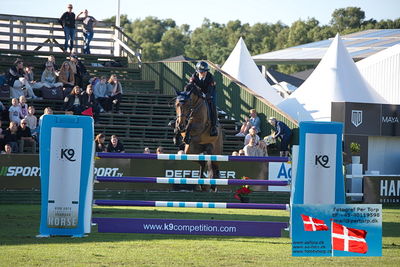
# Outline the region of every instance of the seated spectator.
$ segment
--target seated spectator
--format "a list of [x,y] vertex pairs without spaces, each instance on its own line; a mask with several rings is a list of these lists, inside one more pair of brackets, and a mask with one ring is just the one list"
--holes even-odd
[[25,121],[26,119],[27,125],[31,130],[31,132],[32,136],[36,137],[38,131],[37,126],[37,118],[35,115],[35,110],[34,106],[29,106],[28,109],[28,115],[24,117]]
[[159,146],[156,150],[156,154],[163,154],[164,152],[164,148],[161,146]]
[[45,70],[46,69],[48,64],[51,64],[52,65],[55,72],[57,72],[59,69],[58,65],[56,64],[55,57],[52,55],[51,55],[47,57],[47,61],[44,63],[43,70]]
[[152,153],[151,152],[149,148],[147,147],[145,147],[143,153],[148,154]]
[[63,106],[63,110],[72,112],[75,115],[80,115],[85,109],[82,95],[81,94],[81,90],[79,86],[75,86],[70,94],[65,97]]
[[4,131],[4,141],[5,143],[10,145],[13,153],[18,153],[19,150],[18,145],[18,134],[17,136],[18,128],[18,124],[15,122],[14,121],[10,121],[9,127]]
[[119,141],[116,135],[112,135],[111,138],[111,139],[107,147],[107,152],[120,153],[125,153],[125,150],[123,145],[121,141]]
[[37,97],[34,93],[32,88],[28,81],[27,76],[24,71],[23,61],[22,59],[18,59],[14,62],[14,66],[10,68],[8,73],[7,74],[7,83],[10,87],[10,97],[13,98],[17,98],[21,96],[22,95],[27,96],[31,98],[37,98]]
[[256,142],[256,138],[254,137],[253,137],[249,139],[249,143],[246,145],[245,145],[243,149],[245,153],[245,156],[260,156],[261,153],[258,146]]
[[41,82],[42,86],[50,89],[51,88],[62,87],[63,85],[63,83],[61,82],[57,82],[57,74],[54,67],[53,63],[49,62],[46,62],[46,67],[42,74],[41,78]]
[[239,156],[239,155],[238,151],[233,151],[232,154],[232,156]]
[[49,107],[46,107],[44,110],[43,115],[40,116],[39,121],[37,128],[37,129],[36,133],[38,142],[40,139],[39,137],[40,133],[40,129],[41,123],[43,119],[43,116],[47,115],[51,115],[53,114],[53,110]]
[[40,82],[36,82],[35,78],[34,80],[34,76],[33,67],[31,66],[25,66],[24,69],[26,78],[28,82],[34,90],[35,89],[40,88],[44,85]]
[[28,105],[26,103],[27,100],[26,100],[25,96],[20,96],[19,99],[20,114],[20,118],[25,118],[26,115],[28,115]]
[[248,132],[251,127],[255,127],[258,133],[259,131],[260,133],[260,128],[261,122],[259,118],[255,109],[251,109],[250,112],[250,118],[246,117],[245,116],[245,120],[242,125],[240,131],[236,136],[245,136]]
[[238,151],[239,155],[240,156],[245,156],[245,151],[242,149],[241,149]]
[[63,83],[64,96],[68,95],[72,90],[75,84],[75,77],[73,72],[71,69],[70,64],[68,61],[64,61],[62,65],[59,74],[59,82]]
[[96,152],[107,152],[107,148],[105,144],[105,138],[106,138],[104,134],[100,133],[102,134],[98,134],[95,138],[95,144]]
[[1,151],[1,154],[12,154],[12,148],[10,144],[6,144],[3,146],[1,147],[4,147],[4,151]]
[[34,155],[36,152],[36,142],[34,138],[32,136],[30,128],[27,126],[27,122],[24,118],[23,121],[22,119],[20,125],[18,128],[18,133],[17,131],[18,138],[19,152],[22,153],[23,153],[25,146],[28,145],[33,149],[31,151]]
[[10,122],[15,122],[18,124],[19,124],[21,119],[22,119],[20,109],[19,103],[17,98],[13,98],[11,104],[12,102],[12,104],[9,109],[9,118]]
[[108,95],[109,95],[112,102],[112,104],[114,104],[116,114],[117,113],[123,114],[119,111],[120,105],[120,103],[122,99],[122,93],[123,95],[122,87],[121,83],[118,80],[117,76],[114,74],[113,73],[110,77],[110,78],[108,81]]
[[86,68],[83,63],[79,60],[77,55],[73,53],[70,56],[70,62],[71,69],[74,74],[75,78],[75,85],[77,85],[82,88],[84,87],[84,80],[86,75],[88,74]]
[[249,132],[245,137],[244,141],[244,145],[247,145],[248,144],[250,139],[253,138],[255,138],[256,144],[257,146],[260,140],[260,138],[257,134],[257,131],[255,127],[254,126],[250,128]]
[[96,123],[97,123],[100,111],[100,106],[94,96],[92,86],[90,83],[86,88],[86,91],[82,93],[82,98],[84,109],[88,109],[92,108],[93,117],[95,122]]
[[260,140],[258,145],[259,151],[259,156],[262,157],[267,157],[268,155],[268,146],[266,142],[263,141],[265,140]]
[[112,111],[112,100],[108,94],[108,86],[107,81],[105,76],[102,76],[99,82],[94,85],[94,88],[93,92],[97,101],[106,112],[108,112]]

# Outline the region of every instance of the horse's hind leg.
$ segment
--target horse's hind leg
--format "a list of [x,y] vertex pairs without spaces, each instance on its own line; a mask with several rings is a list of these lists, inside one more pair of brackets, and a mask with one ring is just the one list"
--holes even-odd
[[[198,161],[198,162],[200,166],[200,178],[204,179],[205,178],[206,178],[204,174],[204,173],[207,169],[206,170],[207,162],[205,161]],[[199,185],[200,192],[201,191],[207,191],[207,187],[209,186],[206,185]]]

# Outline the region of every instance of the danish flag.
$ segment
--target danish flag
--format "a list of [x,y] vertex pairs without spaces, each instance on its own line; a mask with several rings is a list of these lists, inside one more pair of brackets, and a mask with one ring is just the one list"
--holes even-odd
[[368,246],[366,240],[365,240],[367,233],[365,230],[361,230],[347,227],[343,225],[332,222],[332,248],[335,250],[347,251],[352,252],[361,253],[365,254],[368,250]]
[[327,231],[328,229],[328,227],[323,220],[318,219],[302,214],[301,215],[303,222],[305,231]]

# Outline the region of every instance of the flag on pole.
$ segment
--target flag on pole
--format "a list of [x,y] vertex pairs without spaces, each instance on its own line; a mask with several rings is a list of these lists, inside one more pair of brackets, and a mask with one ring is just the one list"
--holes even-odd
[[332,222],[332,246],[333,250],[338,250],[365,254],[368,250],[368,246],[366,240],[365,240],[367,233],[365,230],[356,229],[347,227],[343,225]]
[[328,227],[323,220],[318,219],[302,214],[301,215],[303,222],[305,231],[327,231],[328,229]]

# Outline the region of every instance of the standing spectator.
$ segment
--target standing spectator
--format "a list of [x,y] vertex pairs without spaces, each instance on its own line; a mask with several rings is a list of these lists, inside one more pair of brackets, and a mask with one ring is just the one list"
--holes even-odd
[[34,106],[29,106],[28,109],[28,115],[24,117],[25,121],[26,119],[27,125],[31,130],[31,135],[35,137],[36,136],[38,131],[37,126],[37,118],[35,115],[35,110]]
[[90,84],[88,84],[86,88],[86,91],[82,93],[82,98],[84,109],[88,109],[92,108],[93,117],[95,122],[96,123],[97,123],[99,115],[100,109],[98,102],[97,102],[93,93],[92,85]]
[[4,147],[4,151],[1,151],[1,154],[12,154],[12,148],[10,144],[5,144]]
[[25,96],[20,96],[19,99],[20,115],[20,117],[21,119],[26,118],[24,117],[28,115],[28,105],[26,104],[26,100]]
[[81,90],[79,86],[74,86],[74,87],[71,93],[65,97],[63,106],[63,110],[66,111],[72,111],[74,115],[80,115],[85,108],[84,108],[83,104],[84,104],[82,95],[81,94]]
[[19,151],[18,144],[18,134],[17,136],[18,129],[18,125],[16,122],[10,121],[9,127],[4,131],[4,141],[5,143],[10,145],[13,153],[17,153]]
[[82,89],[84,86],[84,80],[87,74],[87,70],[83,63],[79,60],[77,55],[73,53],[70,56],[70,65],[71,69],[74,74],[75,78],[75,85],[77,85],[81,87]]
[[120,153],[125,153],[125,150],[123,145],[121,141],[119,141],[116,135],[112,135],[111,138],[111,139],[107,147],[107,152]]
[[248,132],[250,129],[250,128],[254,126],[256,128],[257,132],[260,132],[260,127],[261,123],[259,118],[255,109],[251,109],[250,112],[250,118],[246,117],[245,116],[245,120],[242,125],[240,131],[236,136],[245,136]]
[[[84,48],[83,51],[84,54],[90,54],[90,43],[93,38],[94,34],[94,27],[97,21],[94,17],[88,15],[88,11],[86,8],[85,10],[79,13],[76,18],[77,20],[81,20],[83,25]],[[85,17],[80,18],[80,17],[83,13]]]
[[[22,59],[18,59],[14,62],[14,66],[12,66],[7,74],[7,83],[10,87],[10,97],[13,98],[17,98],[22,95],[27,96],[31,98],[37,98],[33,91],[32,87],[31,86],[28,81],[27,77],[24,71],[23,61]],[[25,92],[23,89],[24,85],[26,90]]]
[[22,119],[19,128],[18,126],[18,130],[17,134],[18,138],[19,152],[23,154],[24,148],[28,143],[30,145],[32,149],[31,151],[33,154],[36,153],[36,142],[34,138],[32,136],[30,128],[27,126],[27,122],[24,118],[23,121]]
[[108,94],[110,97],[110,99],[115,106],[115,112],[118,113],[122,114],[123,113],[119,111],[120,105],[120,103],[122,99],[122,86],[117,77],[115,74],[112,74],[108,82]]
[[101,76],[100,82],[99,82],[94,85],[94,89],[93,93],[94,93],[96,99],[101,106],[106,112],[110,112],[112,109],[112,100],[111,100],[109,95],[107,94],[108,90],[107,91],[108,86],[107,81],[105,76]]
[[21,116],[19,103],[17,98],[13,98],[12,100],[12,104],[9,109],[9,118],[10,122],[15,122],[18,124],[21,122],[19,121],[23,118]]
[[95,146],[96,152],[107,152],[107,148],[105,144],[105,137],[106,139],[105,135],[101,133],[102,134],[98,134],[95,138]]
[[276,131],[273,137],[275,139],[279,137],[281,141],[280,148],[280,155],[281,157],[285,156],[288,157],[289,155],[289,150],[288,146],[290,142],[291,136],[292,133],[290,128],[284,123],[280,121],[273,117],[270,117],[268,121],[274,128],[275,126]]
[[260,138],[257,134],[257,131],[255,127],[254,126],[250,128],[249,132],[245,137],[244,141],[244,145],[247,145],[252,137],[253,138],[254,138],[257,146],[260,140]]
[[64,61],[62,65],[59,74],[59,81],[63,83],[63,86],[64,96],[69,95],[72,90],[75,84],[75,77],[74,73],[71,69],[70,64],[68,61]]
[[56,82],[57,76],[54,66],[52,62],[48,61],[45,66],[47,66],[46,67],[42,74],[41,79],[41,85],[47,88],[52,88],[64,86],[62,82]]
[[75,33],[76,29],[75,24],[75,15],[72,11],[73,7],[70,3],[67,7],[67,11],[60,17],[59,22],[63,28],[64,30],[65,37],[64,52],[67,52],[68,48],[68,43],[70,40],[70,44],[69,49],[71,54],[74,46]]

